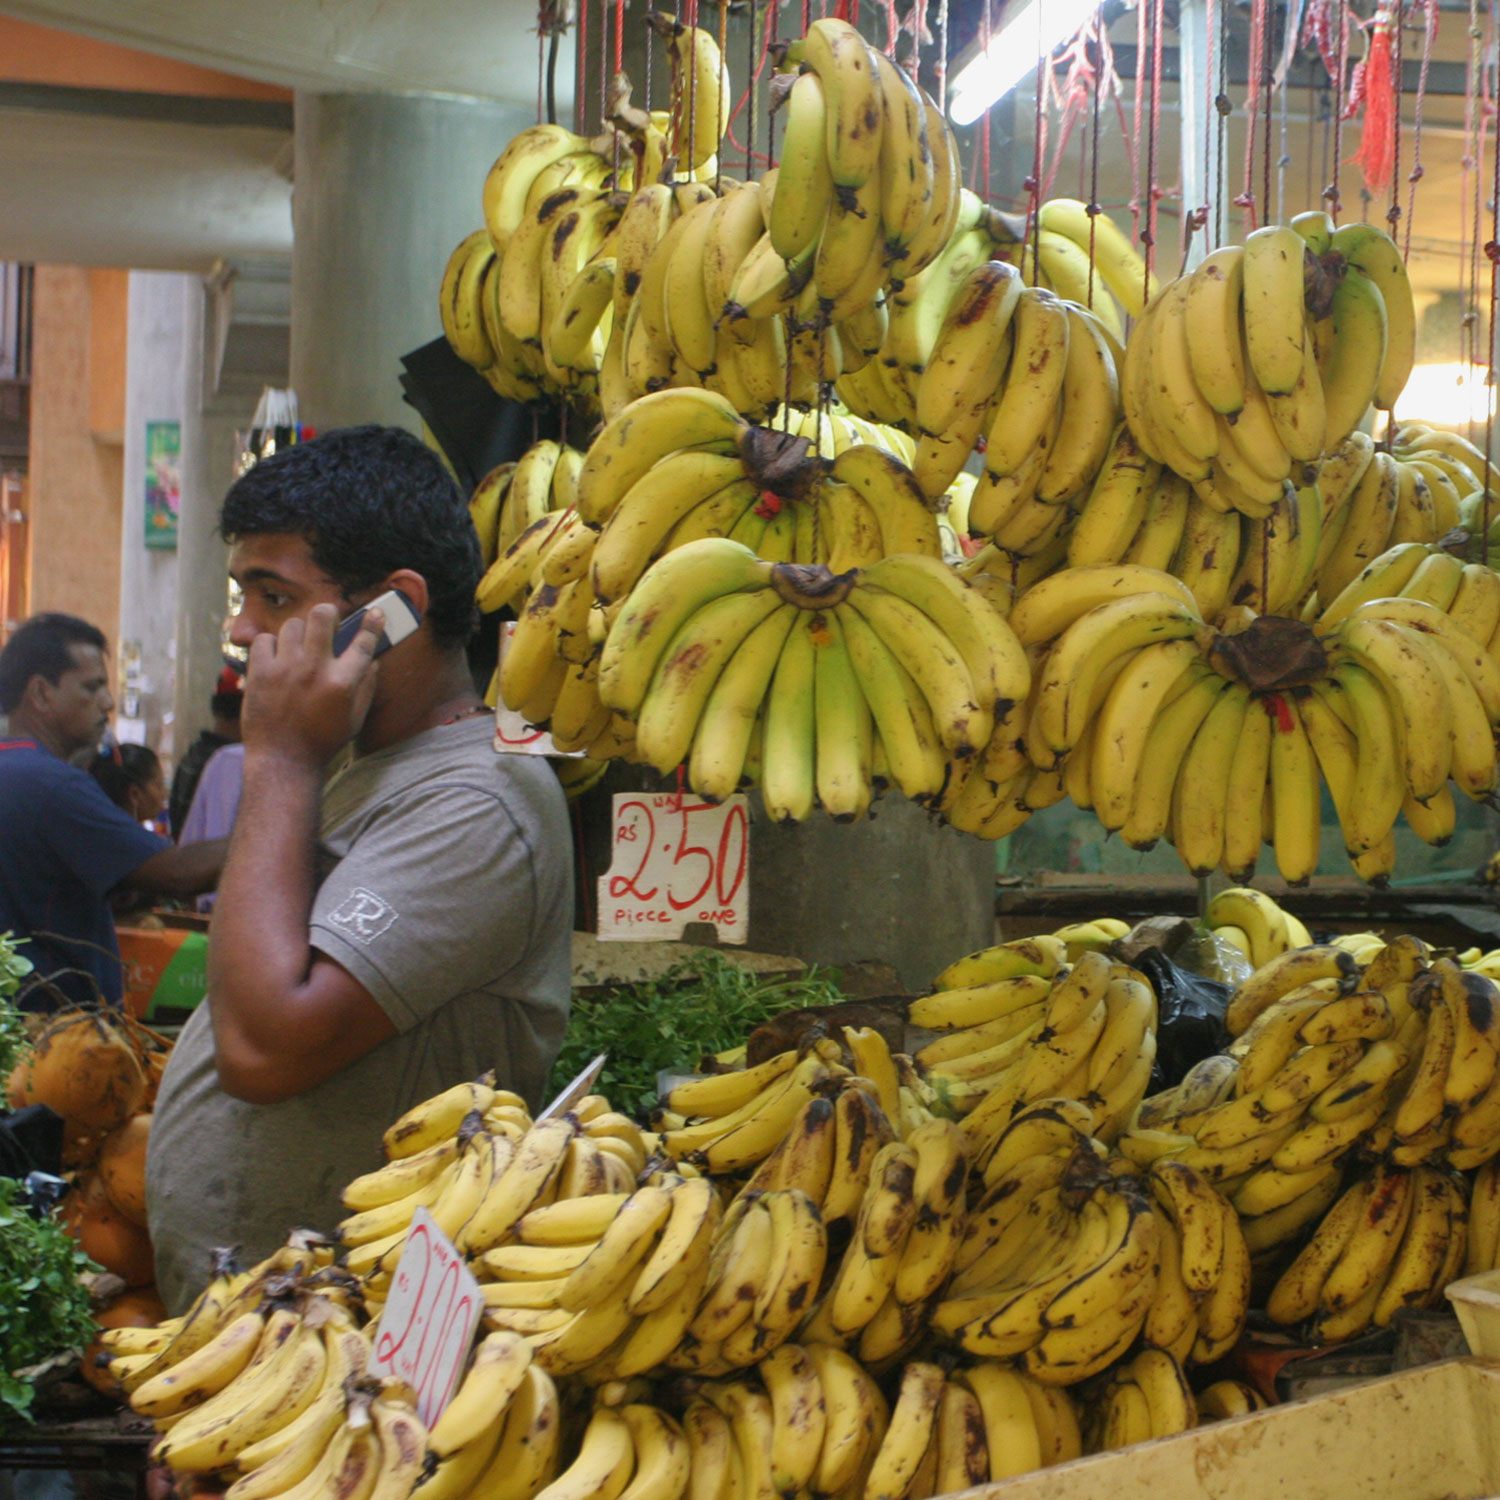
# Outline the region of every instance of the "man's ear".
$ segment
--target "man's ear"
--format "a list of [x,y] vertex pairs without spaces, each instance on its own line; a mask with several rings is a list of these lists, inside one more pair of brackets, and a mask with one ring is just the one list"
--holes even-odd
[[50,701],[54,685],[41,673],[35,673],[28,681],[22,697],[23,704],[31,710],[45,712]]
[[382,586],[382,591],[392,589],[398,590],[407,597],[415,608],[419,616],[425,619],[429,602],[429,590],[424,576],[414,570],[400,569],[387,576]]

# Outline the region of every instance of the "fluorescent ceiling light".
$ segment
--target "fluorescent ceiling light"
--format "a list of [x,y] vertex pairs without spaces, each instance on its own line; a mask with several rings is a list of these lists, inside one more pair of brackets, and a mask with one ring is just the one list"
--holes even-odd
[[949,112],[953,124],[965,127],[980,118],[991,106],[1035,70],[1038,57],[1049,54],[1078,31],[1098,9],[1102,0],[1027,0],[1017,12],[959,72],[952,85]]
[[1487,385],[1485,369],[1461,362],[1422,363],[1415,367],[1396,403],[1394,415],[1401,422],[1418,421],[1452,429],[1462,429],[1465,424],[1481,427],[1495,411],[1495,389]]

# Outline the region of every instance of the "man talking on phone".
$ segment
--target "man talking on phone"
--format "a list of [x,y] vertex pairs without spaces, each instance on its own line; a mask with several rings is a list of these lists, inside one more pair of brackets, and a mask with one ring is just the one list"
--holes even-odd
[[[383,1129],[411,1104],[487,1069],[537,1104],[570,1007],[572,888],[570,837],[563,796],[551,768],[537,757],[494,754],[492,720],[465,664],[481,555],[463,497],[437,457],[404,430],[364,427],[333,432],[258,463],[229,489],[219,522],[244,599],[230,637],[250,652],[242,714],[245,783],[210,934],[207,998],[185,1028],[160,1087],[148,1157],[148,1207],[160,1292],[177,1313],[208,1279],[211,1248],[237,1244],[247,1265],[267,1255],[299,1224],[330,1231],[342,1214],[338,1195],[346,1181],[378,1164]],[[338,624],[392,589],[404,597],[367,612],[340,653],[334,649]],[[402,638],[408,603],[419,624]]]

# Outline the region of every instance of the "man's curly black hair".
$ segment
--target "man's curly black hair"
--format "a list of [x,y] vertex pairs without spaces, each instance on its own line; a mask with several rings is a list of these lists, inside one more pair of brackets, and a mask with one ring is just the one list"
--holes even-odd
[[219,528],[226,541],[259,534],[298,534],[308,542],[314,562],[350,597],[373,587],[397,569],[411,569],[425,578],[429,594],[426,616],[437,644],[462,646],[472,637],[476,622],[474,595],[481,572],[480,547],[463,495],[437,455],[416,437],[400,428],[367,425],[336,430],[280,451],[256,464],[231,486],[221,508]]

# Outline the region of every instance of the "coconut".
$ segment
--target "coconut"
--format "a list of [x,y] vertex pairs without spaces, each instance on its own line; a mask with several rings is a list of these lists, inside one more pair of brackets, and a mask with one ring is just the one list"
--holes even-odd
[[44,1104],[78,1128],[104,1134],[116,1129],[139,1110],[146,1088],[146,1076],[133,1046],[121,1029],[101,1013],[78,1010],[60,1013],[46,1025],[23,1064],[25,1071],[22,1089],[27,1102]]
[[150,1285],[155,1277],[151,1242],[145,1230],[128,1219],[110,1202],[99,1174],[91,1171],[80,1175],[59,1209],[60,1222],[84,1252],[106,1270],[114,1272],[131,1288]]
[[97,1164],[99,1175],[111,1204],[139,1227],[146,1227],[146,1158],[151,1119],[149,1113],[138,1113],[106,1138],[100,1147]]

